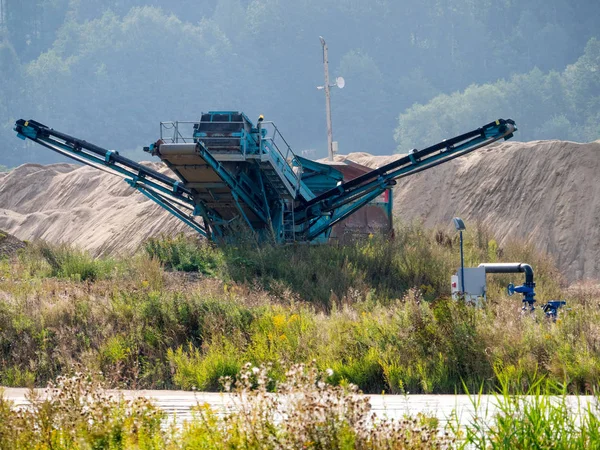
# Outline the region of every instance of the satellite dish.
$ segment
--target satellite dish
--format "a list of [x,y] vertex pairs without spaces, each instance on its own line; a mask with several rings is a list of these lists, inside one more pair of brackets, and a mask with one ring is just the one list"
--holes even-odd
[[345,86],[345,81],[343,77],[337,77],[336,80],[336,84],[338,88],[343,89]]

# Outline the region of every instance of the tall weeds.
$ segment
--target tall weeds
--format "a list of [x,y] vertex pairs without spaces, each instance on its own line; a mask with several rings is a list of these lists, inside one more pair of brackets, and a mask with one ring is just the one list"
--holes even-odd
[[[419,393],[456,393],[480,388],[491,393],[499,387],[498,371],[512,375],[514,392],[528,388],[537,373],[566,386],[569,392],[592,392],[600,378],[600,291],[584,288],[561,291],[561,282],[551,259],[523,243],[510,243],[500,249],[486,229],[475,227],[466,238],[466,260],[470,266],[488,260],[529,262],[535,267],[539,302],[559,297],[568,300],[570,311],[563,311],[556,322],[546,321],[541,311],[531,316],[521,316],[519,298],[505,296],[505,284],[519,279],[499,276],[488,279],[489,297],[484,309],[476,309],[449,299],[449,274],[459,265],[456,236],[414,225],[400,226],[392,243],[376,237],[345,246],[231,247],[219,249],[184,238],[151,241],[144,252],[127,259],[95,258],[68,247],[34,243],[14,261],[0,260],[0,384],[12,386],[41,385],[68,371],[75,363],[103,373],[107,384],[118,387],[219,389],[218,379],[224,375],[236,376],[245,362],[271,365],[269,376],[281,382],[287,365],[315,360],[319,368],[334,368],[335,375],[328,381],[337,385],[357,384],[364,392]],[[184,272],[191,267],[198,272]]]
[[90,375],[78,373],[68,377],[60,377],[46,389],[45,397],[30,392],[31,408],[17,409],[0,395],[0,450],[25,449],[166,449],[174,450],[195,448],[210,449],[328,449],[446,449],[455,441],[451,436],[438,433],[437,420],[423,416],[396,421],[372,417],[368,397],[361,396],[356,386],[336,387],[325,382],[330,373],[318,371],[314,364],[287,366],[284,379],[278,383],[269,378],[267,366],[258,367],[246,364],[236,380],[226,377],[221,380],[235,407],[224,412],[213,411],[208,405],[197,405],[192,419],[181,425],[164,422],[165,415],[144,397],[130,400],[108,394]]
[[483,406],[477,396],[471,396],[475,412],[464,428],[457,423],[451,425],[455,433],[463,437],[460,443],[460,448],[495,449],[535,448],[542,449],[566,449],[581,450],[595,448],[600,448],[600,405],[596,397],[590,401],[569,398],[565,386],[550,380],[543,376],[535,376],[527,389],[518,391],[519,395],[514,395],[514,380],[510,374],[498,373],[499,389],[492,401],[495,413],[488,414],[489,405]]

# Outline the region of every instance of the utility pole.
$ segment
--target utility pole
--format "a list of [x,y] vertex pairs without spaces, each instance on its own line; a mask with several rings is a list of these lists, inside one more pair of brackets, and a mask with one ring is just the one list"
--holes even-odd
[[333,148],[332,125],[331,117],[330,94],[329,74],[328,59],[328,50],[327,45],[323,37],[321,35],[320,39],[323,49],[323,58],[325,78],[325,82],[324,86],[326,101],[326,111],[327,127],[328,149],[328,157],[330,161],[333,161]]
[[337,142],[333,141],[330,99],[330,88],[337,86],[339,89],[343,89],[345,85],[345,81],[343,77],[337,77],[334,84],[329,83],[328,51],[326,43],[323,37],[319,36],[323,49],[323,58],[325,77],[325,82],[324,86],[317,86],[318,90],[325,89],[326,105],[327,133],[328,137],[328,160],[333,161],[334,152],[337,152]]

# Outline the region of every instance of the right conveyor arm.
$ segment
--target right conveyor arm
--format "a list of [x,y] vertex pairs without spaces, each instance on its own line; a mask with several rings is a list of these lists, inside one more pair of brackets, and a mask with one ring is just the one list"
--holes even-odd
[[499,140],[511,138],[516,130],[515,122],[510,119],[499,119],[477,129],[444,141],[419,151],[411,150],[408,155],[342,184],[317,196],[309,201],[300,204],[295,210],[296,224],[310,222],[307,235],[308,240],[313,239],[356,211],[369,201],[376,197],[395,184],[397,179],[418,173],[469,153]]

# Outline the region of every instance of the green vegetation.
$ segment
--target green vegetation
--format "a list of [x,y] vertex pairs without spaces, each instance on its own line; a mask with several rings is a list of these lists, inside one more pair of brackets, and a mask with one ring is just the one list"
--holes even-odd
[[[553,323],[538,313],[521,316],[519,300],[505,296],[504,285],[515,280],[505,276],[489,279],[489,301],[481,310],[448,298],[448,275],[458,263],[457,238],[441,230],[428,230],[416,224],[398,227],[394,241],[375,237],[344,246],[226,247],[222,249],[182,236],[150,240],[139,254],[127,259],[93,258],[81,250],[42,243],[30,244],[11,260],[0,259],[0,385],[38,386],[50,383],[47,397],[32,395],[33,408],[19,411],[0,395],[0,449],[249,448],[381,449],[398,448],[557,448],[574,449],[595,448],[600,440],[597,404],[571,411],[566,393],[595,393],[600,373],[598,287],[584,285],[564,290],[551,259],[519,241],[500,247],[483,227],[476,227],[466,235],[466,261],[470,266],[482,261],[528,261],[536,269],[539,301],[564,297],[570,305]],[[495,393],[496,415],[491,418],[477,395],[472,397],[477,410],[473,418],[451,419],[443,430],[436,419],[423,416],[373,421],[367,399],[354,395],[360,390],[370,393]],[[198,404],[192,420],[184,424],[165,423],[165,414],[148,401],[110,397],[101,387],[219,389],[231,393],[237,408],[225,414]],[[287,420],[279,420],[282,402],[286,403]]]
[[[368,398],[356,396],[356,386],[335,387],[323,382],[328,374],[317,371],[314,366],[307,367],[300,365],[290,367],[283,382],[277,384],[276,389],[280,396],[271,396],[266,386],[275,384],[269,378],[265,367],[258,368],[246,365],[238,381],[225,378],[223,382],[234,399],[235,409],[224,415],[206,405],[197,405],[192,420],[180,425],[173,423],[165,427],[160,427],[165,415],[144,398],[130,401],[108,395],[89,375],[76,374],[72,377],[62,377],[49,386],[47,399],[31,395],[33,407],[27,410],[15,411],[10,403],[0,397],[0,450],[17,449],[166,449],[171,450],[196,448],[217,450],[222,449],[362,449],[405,448],[436,449],[445,447],[454,441],[452,437],[437,435],[437,420],[423,416],[399,421],[371,420]],[[281,421],[281,410],[285,401],[286,420]]]
[[[321,371],[312,363],[288,366],[280,382],[269,378],[270,367],[245,364],[236,380],[226,376],[220,380],[233,407],[223,411],[215,410],[206,404],[198,404],[193,410],[191,419],[181,423],[166,420],[166,414],[144,398],[129,400],[107,393],[95,378],[87,373],[75,373],[60,377],[48,386],[44,395],[30,391],[31,409],[18,409],[0,394],[0,450],[51,449],[163,449],[172,450],[197,448],[206,449],[320,449],[324,450],[431,449],[582,449],[597,448],[600,443],[599,405],[570,405],[564,390],[539,377],[523,395],[510,395],[512,381],[502,380],[499,393],[485,406],[479,396],[471,396],[476,413],[461,420],[454,414],[443,430],[437,418],[421,415],[392,419],[372,415],[369,398],[362,396],[355,385],[337,386],[330,384],[331,370]],[[496,413],[487,412],[488,407],[496,408]]]
[[20,255],[28,276],[34,278],[64,278],[76,281],[93,281],[110,278],[119,271],[119,264],[109,258],[99,259],[94,259],[87,252],[64,245],[53,246],[40,242],[29,247],[28,251]]
[[33,408],[25,410],[16,410],[11,403],[3,398],[0,391],[0,450],[27,449],[124,449],[136,448],[143,449],[159,449],[164,440],[161,424],[165,414],[156,408],[147,400],[141,398],[131,401],[116,399],[101,389],[98,383],[89,376],[78,374],[72,377],[60,377],[48,386],[47,398],[42,398],[31,391],[29,398]]
[[525,74],[513,75],[508,79],[481,85],[471,85],[462,92],[437,96],[424,105],[416,104],[400,115],[395,136],[399,151],[404,152],[410,148],[423,148],[448,137],[460,134],[483,120],[490,120],[501,117],[518,118],[519,140],[528,140],[550,138],[586,142],[600,138],[600,90],[600,40],[592,38],[585,47],[584,54],[562,72],[552,71],[544,74],[538,67]]
[[481,310],[449,299],[449,275],[459,263],[456,236],[410,224],[399,228],[393,241],[376,237],[345,246],[231,247],[220,249],[182,237],[150,241],[141,253],[130,259],[95,259],[76,249],[39,243],[30,245],[14,260],[0,260],[0,384],[10,386],[43,385],[79,365],[104,374],[104,380],[109,386],[218,390],[220,376],[237,376],[244,364],[270,364],[270,377],[281,381],[287,365],[315,360],[319,369],[333,368],[332,384],[354,384],[367,393],[454,393],[482,389],[489,393],[499,387],[499,377],[508,376],[514,381],[513,391],[525,390],[541,374],[556,383],[563,383],[570,392],[592,392],[600,376],[598,289],[584,286],[561,292],[560,277],[550,258],[517,241],[500,248],[484,228],[476,227],[466,238],[466,263],[471,266],[481,261],[527,261],[535,268],[539,302],[564,297],[570,304],[555,323],[545,319],[539,309],[534,316],[521,316],[519,298],[505,296],[506,283],[521,280],[505,276],[489,277],[489,302]]
[[[323,109],[323,93],[314,88],[322,82],[320,34],[328,40],[331,77],[344,76],[347,82],[344,90],[334,90],[332,104],[335,137],[342,153],[363,152],[389,154],[395,146],[393,138],[400,117],[399,141],[401,152],[435,142],[472,129],[501,116],[514,119],[521,129],[515,139],[598,139],[598,69],[594,63],[600,5],[598,1],[538,0],[503,1],[425,0],[407,5],[396,0],[359,1],[353,0],[176,0],[2,0],[0,17],[0,138],[3,144],[0,163],[12,168],[25,162],[54,163],[60,157],[39,146],[27,145],[14,137],[14,120],[33,118],[62,131],[135,158],[149,158],[138,149],[158,139],[157,128],[160,120],[197,120],[202,110],[240,108],[254,120],[261,112],[276,123],[297,153],[313,149],[318,157],[325,156],[326,136]],[[150,92],[161,92],[160,103]],[[162,61],[177,61],[176,68]]]
[[[541,377],[536,379],[528,389],[516,391],[521,395],[514,396],[514,380],[509,376],[500,376],[499,393],[495,395],[491,405],[483,405],[479,396],[471,397],[475,412],[463,431],[456,422],[451,424],[454,434],[461,436],[460,447],[482,449],[581,449],[598,448],[600,444],[600,407],[597,396],[589,403],[582,403],[578,398],[576,403],[568,401],[577,399],[567,397],[565,388]],[[492,414],[485,410],[490,406],[496,407],[496,411]]]
[[147,241],[145,245],[145,250],[150,258],[156,259],[163,263],[167,269],[188,272],[199,272],[206,275],[217,274],[216,270],[222,265],[223,258],[220,252],[215,250],[208,242],[199,239],[195,240],[180,235],[176,237],[152,238]]

